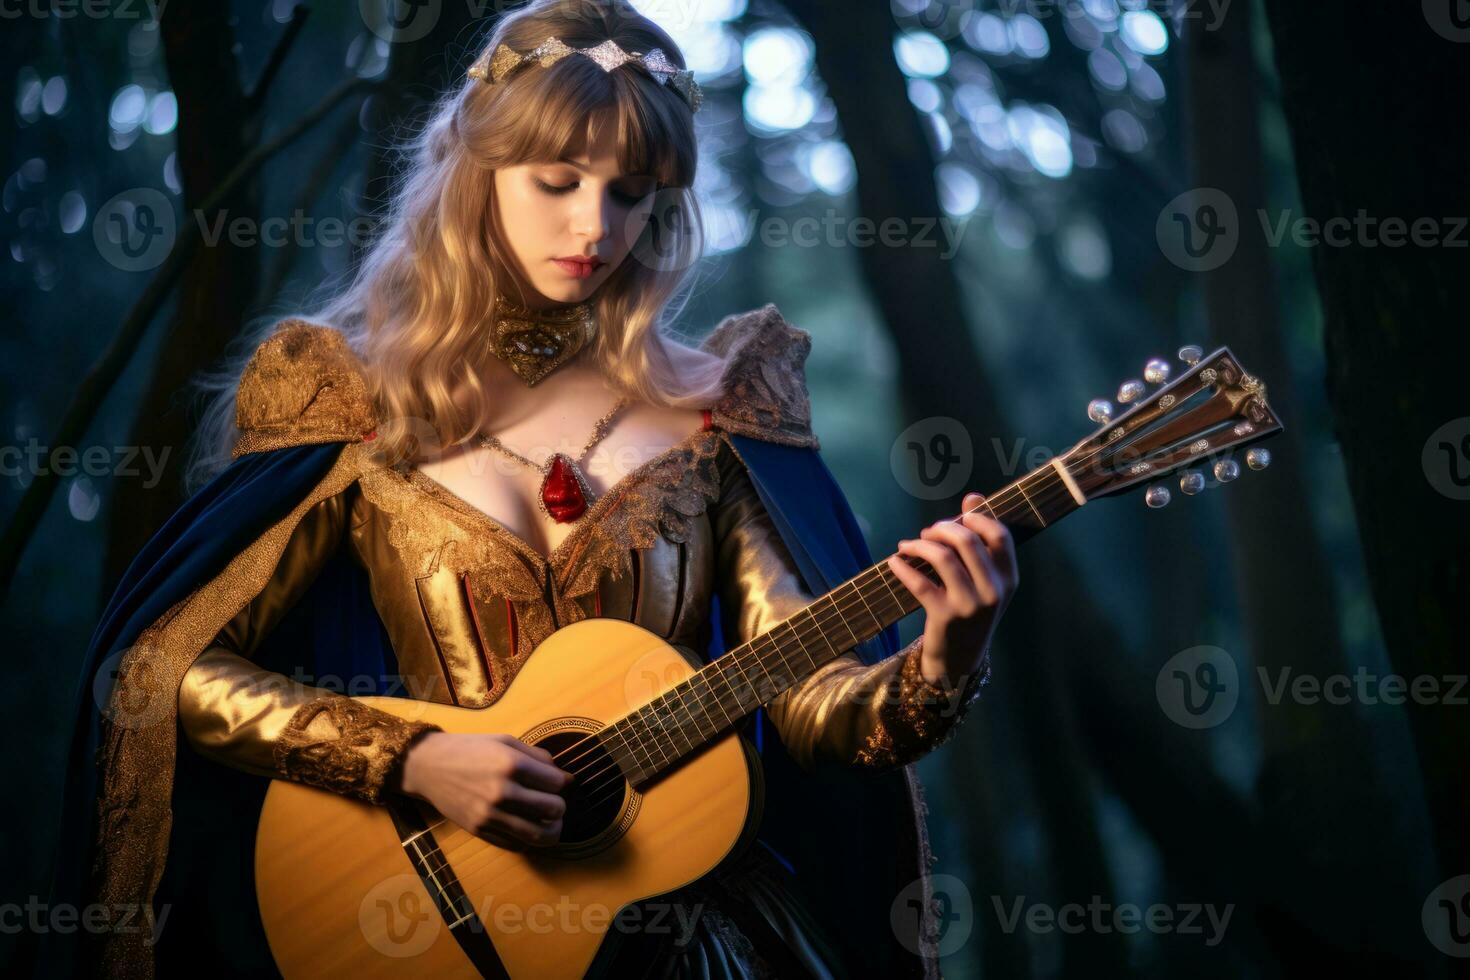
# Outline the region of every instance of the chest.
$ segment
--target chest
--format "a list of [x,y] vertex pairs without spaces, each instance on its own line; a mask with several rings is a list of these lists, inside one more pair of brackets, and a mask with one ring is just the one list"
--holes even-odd
[[709,428],[700,412],[675,412],[621,419],[616,432],[598,440],[589,448],[562,440],[547,442],[505,439],[508,452],[476,444],[416,465],[416,484],[426,490],[426,479],[544,558],[558,553],[590,515],[595,501],[626,489],[632,493],[640,479],[646,479],[660,462],[673,461]]

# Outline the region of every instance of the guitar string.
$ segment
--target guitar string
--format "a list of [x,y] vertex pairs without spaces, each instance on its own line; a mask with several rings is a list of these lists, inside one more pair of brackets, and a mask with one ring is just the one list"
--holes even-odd
[[[1026,509],[1035,512],[1037,517],[1042,521],[1043,527],[1047,525],[1045,518],[1041,517],[1040,510],[1037,506],[1038,502],[1045,505],[1050,509],[1050,505],[1057,499],[1065,499],[1072,496],[1071,488],[1067,486],[1065,481],[1054,466],[1048,466],[1044,469],[1040,469],[1017,480],[1011,487],[1005,488],[992,497],[983,499],[974,509],[962,512],[957,518],[948,519],[951,523],[959,521],[962,517],[982,508],[989,509],[993,518],[1002,519],[999,510],[1009,510],[1014,506],[1017,513],[1024,513]],[[903,610],[903,604],[893,593],[891,584],[882,576],[883,571],[892,576],[892,571],[887,566],[887,559],[885,558],[851,580],[844,586],[825,597],[829,600],[829,604],[839,606],[838,598],[844,589],[850,587],[857,591],[859,599],[862,600],[862,592],[857,587],[856,583],[867,576],[870,571],[880,570],[880,581],[889,591],[890,596],[898,605],[899,610]],[[768,640],[781,658],[785,667],[789,670],[790,666],[779,646],[777,646],[771,636],[780,626],[780,624],[760,636],[753,638],[749,644],[752,652],[756,653],[756,662],[764,672],[766,666],[761,655],[752,644],[764,638]],[[598,791],[599,795],[596,799],[597,803],[607,796],[607,791],[611,790],[619,794],[624,791],[624,779],[619,775],[616,779],[605,781],[609,784]],[[479,848],[485,844],[491,843],[455,824],[451,829],[451,833],[457,833],[465,835],[467,844]],[[636,711],[605,728],[617,727],[636,717],[640,717],[654,703],[667,698],[668,691],[659,698],[641,707]],[[1078,462],[1086,463],[1114,446],[1114,443],[1102,443]],[[553,758],[560,758],[577,747],[590,741],[594,741],[600,732],[571,745]],[[818,623],[818,635],[825,635],[825,630],[821,623],[811,611],[811,607],[817,604],[813,603],[804,608],[811,620]],[[624,746],[634,762],[643,768],[627,739],[623,737]],[[695,746],[691,741],[690,749],[680,750],[675,742],[675,748],[678,753],[673,760],[665,760],[665,762],[674,761],[693,750]],[[606,772],[620,768],[614,759],[613,765],[605,767],[594,774],[594,778]],[[682,681],[674,688],[682,705],[683,702],[683,692],[679,689],[687,685]],[[1074,475],[1073,470],[1074,464],[1064,462],[1060,463],[1069,476]],[[694,676],[705,676],[707,692],[713,690],[708,681],[701,669],[687,680],[691,681]],[[788,629],[795,633],[804,653],[806,652],[805,645],[801,643],[801,635],[797,632],[794,624]],[[645,748],[645,753],[650,763],[654,762],[652,755],[643,744],[642,739],[638,738],[638,745]],[[719,678],[726,683],[727,690],[734,692],[729,686],[729,678],[722,669]],[[1026,493],[1026,484],[1029,479],[1036,485],[1031,487],[1031,494]],[[716,694],[716,704],[724,711],[724,703],[718,699],[723,696]],[[474,868],[478,862],[465,865],[465,873]],[[846,618],[839,609],[836,618],[842,619],[846,626]],[[584,806],[596,805],[593,801],[578,801]],[[696,730],[703,739],[708,737],[696,725]],[[449,821],[442,819],[432,826],[437,827]],[[1022,499],[1023,508],[1015,501],[1018,494]],[[923,559],[914,559],[919,563],[925,565],[929,564]],[[678,730],[685,735],[686,740],[690,739],[682,727]],[[586,756],[588,752],[584,752],[575,759],[580,759]],[[881,631],[884,625],[874,616],[875,621],[879,622]],[[462,850],[465,845],[459,844],[457,849]],[[611,756],[611,746],[607,746],[608,752]],[[872,616],[872,609],[868,606],[868,612]],[[856,636],[848,626],[850,635]],[[1056,477],[1055,482],[1050,481],[1050,477]],[[766,671],[767,680],[770,678],[769,671]],[[584,785],[592,785],[594,784],[584,781]],[[810,661],[811,657],[808,652],[807,656]],[[828,616],[829,621],[834,617]],[[743,665],[740,670],[744,673]],[[867,605],[864,599],[862,604]],[[457,854],[458,850],[451,851]],[[728,720],[728,712],[725,712]],[[624,734],[620,731],[620,737]],[[719,729],[715,729],[717,734]],[[731,651],[735,653],[739,651]]]
[[[674,687],[636,709],[623,719],[606,726],[604,730],[615,727],[625,721],[641,717],[651,709],[656,712],[662,710],[664,706],[660,702],[665,702],[671,694],[677,697],[683,706],[684,688],[688,688],[690,693],[695,693],[691,685],[694,677],[702,675],[704,668],[694,674]],[[886,558],[884,561],[877,563],[855,577],[843,587],[823,597],[827,602],[822,604],[836,604],[839,596],[846,586],[852,586],[857,593],[860,601],[863,596],[863,589],[857,588],[856,583],[867,576],[872,570],[881,569],[891,575],[891,570],[887,568]],[[995,497],[984,500],[976,509],[977,511],[981,507],[989,507],[994,517],[997,505],[1005,510],[1009,504],[1014,502],[1015,492],[1008,489],[998,493]],[[1039,485],[1033,489],[1033,500],[1044,500],[1052,496],[1048,491],[1054,488],[1040,486],[1045,481],[1039,477],[1043,477],[1049,472],[1054,478],[1056,474],[1055,469],[1049,467],[1044,470],[1039,470],[1027,476],[1039,478],[1035,482]],[[567,747],[553,757],[554,761],[562,760],[565,755],[587,742],[592,741],[594,737],[590,737]],[[564,768],[577,761],[591,751],[595,751],[596,745],[581,754],[565,761],[562,767]],[[722,668],[719,679],[725,684],[727,692],[733,693],[734,688],[730,686],[730,679]],[[636,752],[633,751],[632,745],[623,739],[625,746],[636,763],[638,761]],[[892,585],[888,580],[880,577],[880,582],[892,592]],[[645,749],[644,755],[650,763],[655,763],[652,753]],[[755,664],[765,670],[766,664],[758,655]],[[774,633],[785,624],[778,624],[767,631],[767,635]],[[959,520],[972,511],[963,511],[959,517],[948,519],[953,522]],[[716,700],[715,706],[724,710],[726,704],[721,700]],[[783,654],[780,658],[789,671],[790,665]],[[797,638],[802,648],[805,653],[805,644],[801,643],[802,637],[798,632]],[[706,690],[710,692],[713,688],[706,677]],[[750,688],[758,691],[757,687],[750,683],[747,675],[746,681]],[[819,623],[817,634],[825,631],[823,626]],[[1022,477],[1013,487],[1025,481],[1028,477]],[[696,702],[702,711],[704,706],[702,700]],[[839,611],[838,618],[843,620],[848,619]],[[808,608],[817,605],[821,600],[810,603]],[[1058,479],[1058,487],[1064,488],[1065,484]],[[797,629],[794,624],[787,628],[793,632]],[[762,637],[755,637],[751,642],[758,641]],[[736,707],[741,706],[737,695]],[[903,603],[898,601],[899,608],[903,609]],[[743,662],[735,657],[738,666]],[[767,680],[770,681],[769,671],[766,671]],[[716,694],[717,699],[724,697],[720,694]],[[1032,503],[1027,503],[1027,509],[1031,507]],[[677,714],[672,709],[669,714]],[[643,747],[641,739],[638,746]],[[806,656],[811,659],[809,652]],[[742,718],[746,712],[742,711]],[[880,631],[883,626],[880,622]],[[790,618],[795,620],[795,615]],[[619,737],[623,734],[620,730]],[[813,664],[813,670],[817,665]],[[667,707],[672,708],[672,704]]]
[[[857,583],[868,576],[873,570],[880,570],[880,581],[888,590],[889,596],[901,611],[904,604],[893,594],[892,585],[884,575],[892,576],[891,569],[887,568],[886,559],[866,570],[843,587],[825,597],[828,601],[821,605],[833,605],[837,610],[835,615],[824,609],[825,619],[818,619],[811,611],[812,604],[807,607],[808,620],[817,624],[816,630],[808,628],[804,635],[799,625],[794,624],[788,625],[788,630],[793,633],[805,653],[806,646],[804,640],[817,636],[825,636],[826,628],[835,620],[846,621],[849,617],[844,614],[841,608],[842,594],[848,588],[852,588],[862,600],[862,592]],[[625,731],[627,721],[634,720],[643,720],[650,708],[658,709],[660,701],[667,701],[667,691],[665,695],[644,705],[624,718],[606,727],[615,729],[628,756],[641,769],[652,768],[655,773],[658,766],[672,762],[693,750],[694,745],[681,725],[679,731],[692,744],[686,749],[681,749],[675,744],[677,754],[671,759],[666,757],[662,762],[656,759],[643,738],[635,731],[630,733]],[[974,509],[989,508],[994,516],[1000,517],[999,511],[1008,511],[1016,502],[1017,492],[1014,487],[984,500]],[[592,746],[570,760],[566,759],[567,754],[590,742],[602,742],[598,737],[604,729],[577,742],[558,753],[554,759],[563,761],[563,768],[568,768],[574,763],[597,749],[597,745]],[[1055,477],[1054,469],[1040,470],[1017,482],[1017,486],[1030,478],[1035,485],[1032,492],[1039,500],[1043,489],[1043,484],[1048,481],[1044,478],[1049,471]],[[778,625],[761,637],[752,638],[752,644],[766,638],[776,651],[782,662],[783,667],[790,673],[790,662],[775,643],[770,635],[780,628]],[[697,671],[694,676],[704,676],[706,680],[706,691],[715,692],[715,706],[719,707],[728,717],[729,713],[726,709],[725,694],[718,692],[713,684],[709,683],[709,676]],[[580,774],[584,786],[589,785],[604,772],[620,768],[614,758],[612,765],[606,765],[599,771],[589,774],[584,772]],[[735,656],[728,658],[720,658],[733,660],[745,678],[746,685],[751,690],[759,692],[758,686],[751,683],[745,669],[744,659],[740,656],[738,651],[733,651]],[[756,647],[752,645],[750,652],[756,652],[755,665],[765,673],[767,681],[772,683],[767,663]],[[721,666],[718,680],[724,684],[726,693],[734,694],[730,674]],[[683,681],[676,688],[679,701],[683,704],[683,687],[687,686]],[[633,734],[637,747],[628,740],[627,734]],[[613,785],[620,790],[622,781],[620,777]],[[740,711],[742,718],[751,710],[747,708]],[[739,696],[736,695],[735,707],[740,708]],[[603,743],[610,754],[613,746]],[[440,820],[433,827],[441,826],[444,820]],[[964,511],[960,516],[961,518],[972,511]],[[583,801],[583,805],[591,805],[592,801]],[[642,759],[640,759],[638,749],[642,749]],[[857,605],[853,604],[851,608],[856,611]],[[811,654],[807,653],[807,658],[811,660]],[[665,754],[660,746],[660,754]],[[849,627],[850,634],[856,638]],[[705,734],[700,730],[701,737]],[[1026,504],[1028,510],[1031,504]],[[883,624],[879,621],[881,630]],[[876,622],[878,617],[874,616]]]
[[[993,518],[1000,519],[1000,515],[996,512],[998,507],[1007,508],[1015,503],[1014,497],[1018,492],[1024,500],[1026,508],[1037,512],[1038,518],[1042,520],[1043,526],[1047,525],[1045,519],[1041,517],[1035,501],[1026,493],[1025,483],[1030,477],[1050,473],[1058,478],[1055,485],[1044,486],[1044,481],[1039,479],[1035,482],[1039,485],[1032,489],[1037,492],[1038,498],[1044,503],[1051,503],[1050,497],[1059,496],[1071,496],[1071,488],[1066,486],[1066,482],[1057,471],[1056,466],[1048,466],[1044,469],[1038,469],[1037,473],[1029,474],[1019,479],[1009,488],[1004,488],[993,497],[983,499],[977,507],[969,511],[962,511],[959,516],[949,521],[956,522],[971,513],[982,508],[990,510]],[[756,653],[756,662],[766,673],[768,681],[770,677],[769,671],[765,671],[765,665],[760,654],[752,644],[764,637],[769,637],[782,624],[778,625],[760,636],[755,638],[748,644],[742,645],[751,645],[751,651]],[[892,571],[887,566],[887,557],[847,583],[855,588],[855,583],[860,579],[865,577],[871,571],[875,569],[881,569],[891,575]],[[1088,462],[1115,445],[1112,441],[1100,444],[1092,451],[1078,462]],[[597,736],[603,731],[599,729],[599,732],[589,736],[570,746],[552,758],[559,758],[581,745],[598,740]],[[603,729],[617,727],[634,717],[640,716],[653,702],[648,705],[641,706],[638,710]],[[467,835],[470,841],[477,844],[485,844],[490,842],[485,841],[477,835],[472,834],[455,824],[451,830]],[[641,763],[638,763],[637,755],[623,733],[619,730],[619,735],[632,760],[641,767]],[[890,595],[898,605],[899,610],[903,610],[903,604],[892,593],[892,586],[882,576],[880,571],[880,581],[888,588]],[[808,612],[810,620],[818,623],[818,635],[824,635],[824,629],[811,610],[812,603],[804,610]],[[726,685],[727,690],[733,693],[733,689],[730,685],[730,680],[722,668],[718,673]],[[1065,455],[1061,464],[1063,469],[1067,471],[1068,476],[1076,475],[1072,472],[1075,464],[1065,462]],[[780,647],[775,645],[774,640],[770,640],[773,647],[781,658],[785,667],[789,668],[789,662],[786,662],[785,655],[781,653]],[[716,704],[726,713],[727,721],[731,721],[723,703],[720,699],[723,695],[716,694]],[[705,676],[706,680],[706,692],[714,690],[710,685],[702,669],[690,677],[690,682],[694,676]],[[434,829],[449,821],[445,817],[441,819],[428,827],[425,831]],[[791,630],[797,637],[798,642],[802,647],[803,652],[806,653],[805,644],[801,642],[801,635],[796,632],[796,628],[792,625]],[[837,596],[842,590],[840,589],[833,593],[829,593],[831,604],[836,604]],[[623,780],[619,778],[611,784],[621,793]],[[609,767],[614,770],[619,768],[614,759],[614,764],[599,771],[599,773],[608,771]],[[586,756],[588,752],[595,751],[595,746],[575,758],[580,759]],[[683,692],[679,689],[678,693],[679,701],[683,704]],[[921,558],[914,560],[920,564],[927,565],[927,561]],[[668,691],[654,701],[654,702],[666,699]],[[743,674],[745,673],[743,665],[737,660],[737,665]],[[652,755],[645,749],[645,754],[652,763]],[[676,686],[676,690],[685,686],[683,682]],[[846,620],[839,610],[837,617]],[[707,737],[696,727],[702,738]],[[611,756],[611,746],[605,746],[610,754]],[[1066,492],[1057,494],[1058,488]],[[807,653],[808,660],[811,660],[811,655]],[[638,744],[642,747],[641,737]],[[738,655],[738,650],[731,652]],[[747,685],[749,681],[747,674],[746,679]],[[861,599],[861,593],[859,589],[859,598]],[[880,622],[880,632],[883,627]],[[851,627],[848,631],[851,635]],[[694,749],[692,743],[690,749]],[[681,750],[681,754],[687,750]],[[872,611],[869,607],[870,616]],[[752,685],[752,690],[756,689]],[[441,853],[441,857],[445,856]]]
[[[642,721],[647,711],[662,701],[667,701],[668,691],[663,696],[642,706],[628,716],[577,742],[558,753],[553,759],[562,759],[568,753],[589,742],[600,742],[599,736],[609,728],[615,729],[629,757],[641,769],[651,768],[655,774],[660,766],[672,763],[695,749],[696,745],[681,722],[674,731],[691,744],[686,748],[680,748],[672,734],[667,741],[674,746],[675,754],[671,759],[663,751],[661,742],[654,739],[653,743],[666,758],[656,761],[644,738],[635,731],[633,733],[637,747],[642,749],[647,765],[639,757],[633,743],[628,740],[625,723],[635,719]],[[999,511],[1006,511],[1016,504],[1016,495],[1022,497],[1026,509],[1034,509],[1037,502],[1050,505],[1052,498],[1071,496],[1059,476],[1054,482],[1050,479],[1059,475],[1053,466],[1029,474],[990,498],[985,499],[974,509],[989,508],[993,516],[1000,517]],[[612,755],[613,746],[602,743],[608,754],[608,764],[591,774],[581,773],[582,785],[586,787],[598,786],[597,780],[605,773],[618,771],[619,775],[614,778],[605,780],[593,797],[579,801],[582,806],[594,806],[612,793],[622,793],[621,767]],[[885,559],[852,580],[845,587],[828,595],[829,604],[837,608],[837,618],[845,621],[849,618],[841,612],[839,596],[847,587],[853,588],[864,605],[863,594],[856,584],[874,570],[880,570],[880,581],[888,590],[890,596],[902,611],[903,605],[892,592],[892,585],[882,573],[892,574]],[[674,690],[681,706],[688,710],[688,705],[684,701],[684,688],[688,687],[691,694],[695,693],[691,683],[694,676],[705,677],[706,691],[715,693],[715,705],[729,718],[729,713],[725,706],[724,695],[716,691],[706,675],[701,670],[687,679],[690,683],[681,682]],[[779,625],[760,637],[753,638],[752,644],[764,638],[775,649],[785,669],[791,671],[790,662],[772,637]],[[771,680],[766,661],[753,644],[750,651],[756,653],[755,662],[766,675],[767,681]],[[798,628],[793,624],[787,627],[795,636],[804,653],[811,659]],[[695,716],[690,715],[689,720],[693,722],[702,744],[714,736],[705,733],[699,726]],[[722,667],[719,672],[719,680],[723,682],[728,693],[734,692],[728,673]],[[813,603],[806,608],[810,619],[818,624],[816,632],[819,636],[825,634],[824,624],[810,612]],[[568,761],[564,762],[563,768],[568,768],[572,762],[578,761],[597,749],[595,745]],[[1106,449],[1108,445],[1102,445],[1084,458],[1084,462]],[[731,658],[744,675],[743,660],[737,655]],[[1030,494],[1026,493],[1023,485],[1029,480],[1033,483]],[[959,517],[949,520],[957,521],[972,511],[963,511]],[[707,710],[700,699],[696,696],[701,705],[701,715]],[[750,684],[746,674],[747,685],[758,693],[758,688]],[[644,724],[645,731],[653,731],[651,727]],[[882,622],[874,615],[875,622],[879,622],[881,631]],[[745,709],[740,712],[743,718],[749,709]],[[1015,506],[1018,512],[1024,513],[1020,506]],[[741,707],[737,695],[736,708]],[[856,638],[849,626],[849,634]],[[446,821],[440,820],[434,828]],[[868,611],[871,616],[873,611],[869,606]],[[833,617],[829,615],[827,619],[829,623]],[[716,728],[714,734],[718,734],[720,729]]]
[[[708,733],[699,725],[698,717],[706,715],[713,717],[713,713],[704,702],[704,697],[693,688],[694,677],[704,676],[704,668],[700,671],[683,681],[674,689],[678,696],[680,705],[687,709],[688,705],[683,702],[683,693],[677,688],[688,688],[690,692],[695,695],[696,704],[695,709],[697,713],[689,715],[689,720],[693,725],[694,731],[698,738],[698,742],[688,734],[688,725],[682,722],[677,723],[672,734],[665,741],[673,745],[676,754],[673,758],[676,760],[693,751],[700,745],[706,744],[725,729],[717,725],[713,731]],[[869,614],[879,626],[880,632],[884,625],[884,621],[873,610],[864,597],[864,591],[868,589],[868,585],[858,589],[857,583],[867,577],[869,573],[876,570],[880,572],[879,581],[888,591],[888,597],[898,608],[900,612],[904,611],[903,601],[893,592],[893,584],[882,573],[886,573],[896,581],[896,576],[892,576],[891,570],[887,568],[886,558],[852,579],[848,585],[852,587],[857,594],[859,600],[866,607]],[[783,651],[781,646],[776,643],[775,634],[785,626],[796,638],[802,652],[812,664],[812,670],[817,669],[817,664],[813,661],[810,653],[807,648],[803,637],[795,623],[788,621],[771,628],[760,636],[753,639],[752,643],[764,639],[771,644],[781,662],[782,667],[791,672],[791,661]],[[1031,503],[1041,503],[1048,506],[1051,502],[1056,488],[1034,488]],[[723,696],[715,691],[713,686],[706,678],[705,692],[715,693],[715,706],[720,708],[733,729],[734,723],[725,707]],[[689,744],[686,748],[680,748],[674,734],[682,735]],[[613,766],[607,766],[592,775],[592,779],[611,769],[619,768],[613,759]],[[766,665],[765,656],[757,651],[757,663],[764,669]],[[617,792],[621,792],[621,776],[610,787]],[[632,713],[627,717],[632,718],[639,716],[649,706],[645,705],[636,712]],[[720,679],[726,682],[728,690],[729,679],[723,668],[719,673]],[[593,799],[599,803],[609,787],[608,787],[604,787],[599,797]],[[881,593],[877,593],[874,597],[874,603],[882,601],[883,597]],[[634,755],[632,760],[642,768],[647,768]],[[830,594],[829,599],[835,603],[839,592]],[[807,606],[803,611],[810,611],[812,607],[818,605],[816,601]],[[816,632],[820,636],[825,636],[825,630],[820,627]],[[594,800],[581,800],[582,805],[591,805]],[[741,718],[748,714],[749,709],[741,709]],[[651,753],[648,753],[650,763],[657,765],[657,760],[652,759]],[[794,686],[800,678],[784,686],[787,687]],[[849,632],[856,641],[856,636],[849,626]],[[851,617],[841,616],[845,623]],[[1071,496],[1069,491],[1058,496]],[[884,609],[884,618],[888,617],[888,611]],[[812,621],[820,623],[813,614]],[[655,745],[661,746],[663,742],[655,741]],[[737,697],[736,707],[740,708],[740,704]],[[654,730],[649,726],[645,726],[646,730]],[[673,760],[664,759],[665,764]],[[829,662],[833,658],[829,658],[823,662]],[[766,678],[770,679],[769,671]],[[642,744],[641,737],[638,743]],[[795,619],[795,615],[791,619]]]
[[[901,611],[904,607],[900,598],[894,593],[892,584],[884,574],[896,580],[888,566],[886,560],[877,563],[839,589],[827,596],[828,602],[823,604],[838,607],[836,616],[829,614],[825,616],[825,622],[810,611],[817,603],[810,604],[805,609],[808,613],[808,619],[817,624],[816,630],[808,629],[804,635],[797,624],[790,624],[787,628],[796,638],[806,656],[811,660],[811,654],[806,652],[806,645],[803,641],[815,635],[824,637],[827,626],[831,625],[834,619],[845,621],[850,618],[841,612],[839,597],[849,587],[858,593],[858,599],[882,629],[884,624],[873,612],[857,585],[859,581],[867,577],[871,571],[880,571],[880,583],[888,590],[888,597]],[[1009,510],[1009,505],[1014,505],[1017,494],[1013,490],[1000,492],[995,496],[984,500],[972,511],[963,511],[960,516],[949,520],[956,521],[967,514],[983,508],[991,509],[992,515],[998,516],[998,510]],[[1055,477],[1055,469],[1048,470],[1040,470],[1030,475],[1036,485],[1032,489],[1032,502],[1053,496],[1052,492],[1062,486],[1060,480],[1057,481],[1058,487],[1043,486],[1047,481],[1044,476],[1049,472]],[[622,793],[624,779],[620,775],[615,779],[602,781],[607,785],[602,785],[596,790],[597,796],[579,801],[583,807],[596,805],[608,797],[609,792]],[[778,625],[760,636],[752,639],[751,643],[766,639],[776,651],[785,669],[790,673],[791,667],[790,662],[779,646],[775,644],[773,634],[781,627]],[[599,777],[611,771],[620,771],[620,767],[614,759],[611,765],[604,765],[603,768],[589,775],[583,773],[581,778],[583,787],[597,786]],[[664,758],[662,765],[675,761],[696,747],[682,723],[677,729],[678,734],[682,734],[690,744],[687,748],[680,748],[671,736],[670,741],[677,753],[672,759]],[[613,727],[636,717],[641,717],[655,702],[649,702],[625,718],[606,727]],[[600,732],[576,742],[552,758],[560,759],[569,752],[589,741],[597,741],[596,735]],[[771,678],[766,661],[753,645],[750,650],[758,655],[754,658],[757,664],[766,675],[768,682]],[[624,738],[624,746],[632,760],[640,769],[647,768],[639,759],[631,744]],[[716,688],[708,682],[708,676],[703,674],[701,670],[684,681],[680,682],[679,688],[687,687],[694,676],[706,676],[706,691],[714,692]],[[727,672],[721,668],[718,679],[725,684],[727,692],[734,693],[734,688],[730,686],[730,678]],[[637,744],[644,749],[644,755],[650,764],[659,765],[640,737]],[[726,715],[729,721],[729,714],[725,706],[724,695],[716,692],[715,703]],[[700,727],[692,714],[689,720],[694,722],[696,731],[703,740],[714,736],[706,735]],[[595,751],[595,747],[584,752],[570,761],[576,761]],[[744,673],[744,665],[738,657],[729,658],[735,660],[742,673]],[[485,843],[481,837],[470,834],[472,841],[479,843]],[[430,829],[434,829],[446,822],[447,817],[435,823]],[[678,697],[683,705],[683,690],[678,690]],[[747,674],[747,683],[752,690],[759,691],[755,685],[750,685]],[[742,719],[747,713],[749,709],[741,710]],[[856,640],[856,635],[849,626],[849,632]],[[851,607],[854,611],[858,608],[855,602]],[[1024,507],[1028,509],[1032,506],[1028,502]],[[1017,512],[1025,513],[1021,508],[1017,507]],[[737,694],[736,708],[740,707]],[[606,746],[610,755],[612,746]],[[566,762],[563,767],[569,766],[571,762]],[[1023,478],[1018,483],[1024,482],[1027,478]],[[923,559],[917,559],[927,565]],[[465,834],[470,833],[460,828]],[[881,594],[874,599],[878,601]],[[716,729],[716,735],[720,729]]]

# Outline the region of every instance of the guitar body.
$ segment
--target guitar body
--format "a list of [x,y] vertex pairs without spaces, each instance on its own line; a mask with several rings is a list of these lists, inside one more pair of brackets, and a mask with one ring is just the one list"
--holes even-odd
[[[621,907],[693,882],[750,845],[759,821],[762,785],[758,757],[747,741],[734,731],[637,791],[625,781],[579,808],[574,782],[561,842],[551,847],[511,851],[469,834],[420,801],[402,798],[387,806],[375,806],[298,783],[273,780],[262,806],[257,839],[255,873],[260,910],[276,965],[286,978],[337,977],[576,977],[586,973]],[[528,659],[497,703],[477,710],[387,696],[361,699],[395,716],[432,722],[452,733],[506,733],[557,754],[583,741],[568,757],[583,753],[590,733],[636,709],[695,672],[683,653],[656,635],[628,622],[600,618],[581,621],[554,632]]]

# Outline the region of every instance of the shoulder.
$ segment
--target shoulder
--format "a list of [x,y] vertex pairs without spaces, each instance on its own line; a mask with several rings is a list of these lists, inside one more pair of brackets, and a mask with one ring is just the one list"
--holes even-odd
[[725,358],[723,395],[711,411],[714,423],[728,432],[777,443],[819,449],[819,441],[812,428],[811,404],[805,377],[805,362],[812,346],[809,333],[788,323],[774,303],[757,309],[724,317],[704,341],[700,348]]
[[345,334],[332,327],[289,318],[278,323],[270,336],[257,347],[242,373],[236,399],[236,424],[241,434],[232,452],[233,457],[292,446],[333,442],[360,441],[378,425],[361,360],[349,347]]

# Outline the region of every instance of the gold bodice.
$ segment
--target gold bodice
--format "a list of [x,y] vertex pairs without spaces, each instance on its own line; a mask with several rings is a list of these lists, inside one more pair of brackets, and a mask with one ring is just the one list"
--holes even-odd
[[[368,576],[372,600],[390,640],[407,694],[422,699],[477,708],[499,698],[536,647],[557,629],[592,615],[635,622],[699,659],[708,646],[710,598],[718,595],[726,648],[749,641],[813,601],[732,440],[733,435],[816,449],[803,371],[810,336],[789,325],[771,305],[725,319],[701,346],[725,359],[724,396],[703,415],[705,426],[612,484],[548,556],[416,468],[383,466],[367,449],[377,420],[360,367],[339,331],[290,321],[259,348],[241,380],[237,401],[238,455],[314,443],[344,442],[343,454],[320,486],[292,512],[300,521],[269,530],[211,584],[203,610],[219,627],[193,633],[164,619],[154,628],[181,660],[177,698],[179,728],[197,753],[261,776],[295,780],[379,804],[391,790],[393,772],[423,725],[398,719],[351,697],[338,678],[330,687],[264,670],[252,660],[261,643],[339,549],[346,548]],[[863,664],[851,650],[827,662],[764,707],[790,756],[802,767],[883,770],[907,765],[949,738],[988,677],[988,666],[957,691],[928,685],[919,673],[922,638],[878,664]],[[708,907],[694,946],[631,953],[679,959],[681,974],[760,976],[759,959],[729,915],[741,908],[760,910],[748,923],[770,922],[805,971],[823,976],[830,959],[774,860],[757,847],[748,863],[719,881],[693,883],[682,895],[706,903],[701,887],[728,889]],[[168,794],[146,760],[167,748],[140,737],[117,743],[106,765]],[[151,822],[136,842],[105,838],[119,854],[165,854],[167,840]],[[918,844],[912,871],[922,879],[931,860],[918,796],[910,796]],[[120,864],[110,894],[141,894],[142,860]],[[107,805],[125,811],[126,779]],[[256,555],[275,555],[280,558],[257,569]]]
[[[388,633],[407,692],[421,699],[469,707],[493,704],[537,646],[558,628],[594,615],[634,622],[698,658],[709,642],[709,598],[718,591],[727,646],[757,636],[812,601],[727,432],[711,423],[623,477],[595,501],[549,557],[416,468],[378,465],[363,455],[357,482],[316,504],[298,524],[266,588],[222,630],[188,670],[179,694],[180,717],[191,744],[207,757],[260,774],[303,781],[377,801],[391,767],[418,728],[360,705],[346,705],[341,678],[329,690],[263,671],[249,659],[264,636],[306,589],[335,550],[345,547],[367,571],[373,601]],[[979,686],[958,693],[927,685],[917,673],[922,637],[899,654],[870,667],[847,651],[766,706],[787,750],[804,767],[839,765],[879,768],[911,762],[945,739]]]

